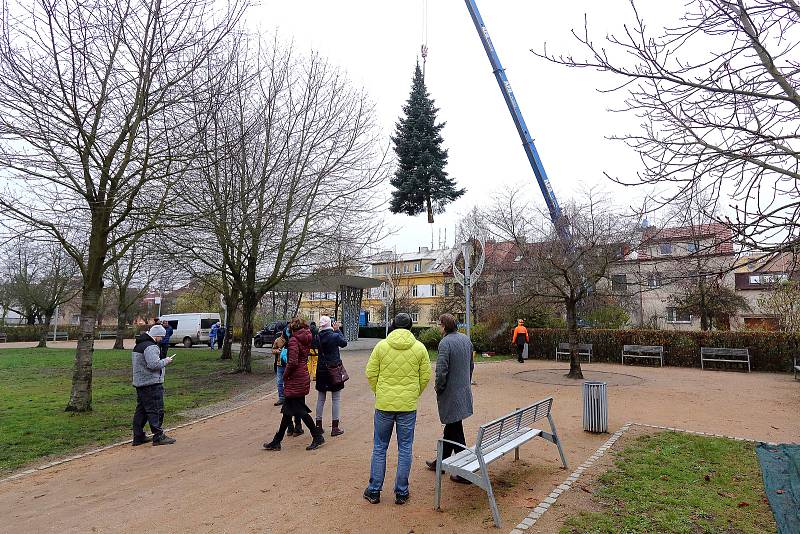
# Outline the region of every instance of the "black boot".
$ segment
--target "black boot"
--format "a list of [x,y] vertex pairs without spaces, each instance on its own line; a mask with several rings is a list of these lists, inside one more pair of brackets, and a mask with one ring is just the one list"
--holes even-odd
[[338,419],[332,421],[332,425],[331,434],[332,437],[338,436],[344,433],[344,430],[340,428],[339,424],[339,420]]
[[271,451],[281,451],[281,442],[276,435],[271,442],[263,443],[263,449]]
[[318,431],[320,434],[324,434],[325,432],[324,428],[323,427],[322,420],[317,419],[315,422],[316,423],[316,427]]
[[312,443],[308,446],[307,446],[306,450],[314,450],[320,447],[325,441],[322,435],[320,434],[316,434],[318,435],[313,436]]

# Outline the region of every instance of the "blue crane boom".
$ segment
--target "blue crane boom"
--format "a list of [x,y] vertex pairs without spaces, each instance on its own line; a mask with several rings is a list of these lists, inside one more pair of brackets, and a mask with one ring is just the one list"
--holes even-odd
[[570,230],[563,216],[561,209],[526,124],[507,77],[476,4],[475,0],[465,0],[469,12],[490,62],[508,108],[523,144],[526,155],[533,170],[547,206],[550,216],[561,239],[568,244],[571,240]]

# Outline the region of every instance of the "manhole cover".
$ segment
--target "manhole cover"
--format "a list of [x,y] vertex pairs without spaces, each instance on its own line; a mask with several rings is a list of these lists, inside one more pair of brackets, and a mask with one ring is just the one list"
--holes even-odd
[[606,382],[608,386],[629,386],[642,384],[645,380],[641,377],[633,375],[618,373],[597,371],[582,369],[584,380],[577,380],[565,377],[569,370],[568,368],[561,368],[559,369],[540,369],[517,372],[514,376],[519,379],[532,382],[557,385],[572,386],[581,386],[585,380]]

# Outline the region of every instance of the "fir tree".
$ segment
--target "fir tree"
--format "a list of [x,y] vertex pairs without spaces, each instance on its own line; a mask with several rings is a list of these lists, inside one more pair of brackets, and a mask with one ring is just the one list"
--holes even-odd
[[464,194],[465,189],[457,189],[455,181],[449,177],[444,168],[447,161],[447,151],[441,147],[443,140],[440,133],[446,124],[436,122],[436,115],[438,111],[427,91],[421,69],[417,63],[413,80],[411,94],[403,110],[404,116],[396,123],[396,131],[392,139],[398,159],[398,166],[391,183],[393,187],[390,209],[391,213],[403,213],[413,216],[427,211],[429,224],[434,222],[434,213],[443,213],[445,206]]

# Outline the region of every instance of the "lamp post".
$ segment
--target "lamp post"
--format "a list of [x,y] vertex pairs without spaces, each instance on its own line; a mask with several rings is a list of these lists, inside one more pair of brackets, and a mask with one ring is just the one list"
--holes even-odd
[[[467,336],[469,337],[471,333],[471,302],[472,298],[471,294],[471,290],[481,275],[485,261],[485,234],[477,231],[475,236],[470,236],[463,242],[460,253],[456,254],[453,260],[453,269],[454,277],[459,284],[464,288],[466,311],[465,315]],[[458,259],[462,255],[464,262],[464,268],[463,273],[458,266]]]
[[387,281],[382,283],[380,287],[382,292],[381,299],[384,303],[385,311],[385,337],[388,337],[389,319],[389,307],[393,300],[393,289],[394,287],[391,281],[391,279],[387,274]]

